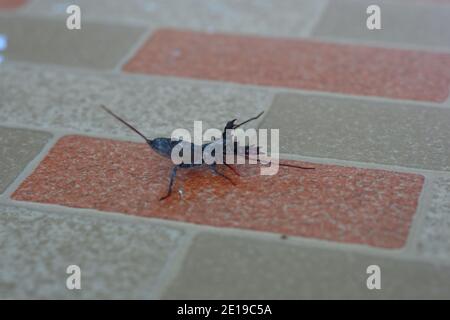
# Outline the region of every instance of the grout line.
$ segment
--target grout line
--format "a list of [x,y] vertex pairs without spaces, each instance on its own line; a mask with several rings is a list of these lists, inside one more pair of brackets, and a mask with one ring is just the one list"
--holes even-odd
[[[275,94],[284,93],[292,93],[306,95],[322,96],[327,97],[357,100],[364,100],[373,102],[405,104],[405,103],[424,107],[434,107],[448,109],[444,102],[422,101],[416,100],[398,99],[385,97],[375,96],[358,95],[341,93],[328,91],[310,90],[294,88],[270,86],[247,84],[243,84],[235,82],[231,82],[215,80],[201,79],[183,77],[154,75],[146,74],[140,74],[134,73],[133,76],[146,78],[150,78],[161,81],[185,83],[195,85],[204,85],[245,89],[266,90]],[[126,73],[127,75],[131,75],[131,73]]]
[[29,162],[21,172],[0,196],[0,200],[5,199],[9,199],[14,192],[27,177],[37,168],[40,163],[45,157],[60,137],[60,135],[52,133],[53,132],[45,131],[54,135],[49,139],[45,145],[41,150],[34,158],[34,159]]
[[137,143],[144,141],[132,134],[128,135],[119,135],[111,134],[100,132],[90,132],[78,131],[70,129],[65,129],[56,127],[50,128],[42,127],[31,125],[26,125],[18,123],[11,122],[1,123],[0,121],[0,127],[22,129],[40,131],[45,131],[59,136],[59,138],[72,135],[92,137],[102,139],[111,139],[120,141],[139,142]]
[[319,23],[322,19],[323,16],[326,11],[329,4],[329,0],[323,0],[318,10],[318,14],[310,20],[310,23],[306,27],[304,32],[302,35],[306,38],[311,38],[314,30]]
[[433,192],[434,192],[433,188],[435,177],[427,177],[424,181],[421,194],[419,198],[417,209],[412,221],[406,245],[405,246],[405,252],[409,253],[410,255],[415,256],[418,254],[417,250],[417,246],[420,239],[421,230],[423,229],[424,222],[427,215],[429,209],[431,205]]
[[151,27],[148,27],[146,31],[144,31],[134,45],[130,47],[129,52],[123,56],[121,60],[117,63],[116,67],[114,68],[112,72],[115,73],[122,73],[122,70],[126,63],[132,59],[139,50],[151,36],[151,35],[155,29]]
[[194,239],[198,232],[198,230],[186,230],[185,236],[178,238],[178,245],[176,249],[171,252],[164,267],[163,266],[162,271],[158,276],[157,283],[152,291],[153,293],[151,299],[162,299],[164,294],[164,293],[177,276],[182,268],[185,259],[189,252],[189,250]]
[[[303,161],[327,165],[334,165],[366,169],[383,170],[397,172],[416,174],[433,177],[437,175],[441,177],[450,177],[450,171],[427,169],[412,167],[378,163],[338,159],[316,156],[318,157],[306,156],[300,154],[280,153],[280,160],[286,160]],[[44,131],[53,134],[52,140],[56,137],[56,141],[62,137],[72,135],[95,138],[130,142],[137,143],[143,143],[142,139],[138,138],[133,135],[128,136],[103,133],[99,132],[87,132],[70,130],[58,128],[45,128],[27,125],[12,123],[0,123],[0,127],[22,129],[40,131]]]
[[[310,238],[298,236],[290,236],[284,240],[280,239],[280,234],[263,231],[245,229],[217,227],[208,225],[202,225],[174,220],[167,220],[159,218],[138,216],[115,212],[100,211],[95,209],[88,209],[67,207],[56,205],[28,202],[24,202],[8,199],[4,200],[0,199],[0,205],[22,208],[43,212],[56,213],[66,215],[72,215],[76,214],[81,215],[103,217],[107,217],[116,221],[141,221],[144,223],[154,224],[170,228],[180,229],[187,233],[187,237],[179,239],[188,239],[185,243],[176,249],[178,256],[170,258],[175,265],[163,275],[159,282],[159,287],[157,291],[160,295],[176,274],[186,254],[195,235],[202,233],[208,233],[220,236],[241,237],[261,241],[277,242],[290,245],[299,246],[305,246],[319,249],[338,250],[344,252],[352,252],[377,256],[389,257],[400,260],[409,260],[419,262],[426,262],[430,263],[430,257],[426,257],[413,255],[403,247],[394,249],[368,246],[370,245],[340,242],[316,238]],[[444,260],[439,260],[439,263],[450,263],[450,261]]]
[[[449,108],[450,108],[450,93],[448,97],[447,98],[447,100],[442,104],[445,106]],[[450,91],[450,85],[449,87],[449,93]]]
[[[268,239],[280,241],[280,234],[264,231],[259,231],[247,229],[217,227],[209,225],[203,225],[173,220],[168,220],[159,218],[138,216],[115,212],[100,211],[96,209],[91,209],[67,207],[59,205],[18,201],[10,199],[0,200],[0,204],[10,206],[27,208],[33,210],[69,215],[78,214],[91,215],[107,217],[112,217],[120,221],[135,221],[152,222],[163,226],[187,230],[195,233],[204,232],[212,232],[217,234],[232,235],[246,235],[252,238],[259,239]],[[309,238],[298,236],[290,236],[282,242],[297,244],[307,243],[321,247],[332,247],[336,249],[351,249],[362,252],[383,253],[387,253],[396,256],[403,249],[389,249],[377,247],[373,247],[366,245],[331,241],[315,238]]]
[[310,162],[327,165],[329,164],[349,167],[353,167],[365,169],[384,170],[397,172],[417,174],[427,176],[432,176],[437,175],[450,177],[450,171],[424,169],[412,167],[393,165],[377,163],[363,162],[330,158],[322,157],[318,157],[304,156],[296,154],[290,154],[280,153],[280,159],[289,160],[303,161]]
[[[299,154],[285,153],[279,153],[280,159],[285,160],[303,161],[329,165],[335,165],[367,169],[384,170],[398,172],[410,173],[424,175],[428,176],[433,175],[446,176],[450,177],[450,171],[434,169],[430,169],[397,165],[372,162],[349,160],[317,156],[307,156]],[[40,131],[44,131],[53,134],[54,138],[60,139],[64,136],[68,136],[72,135],[96,138],[101,139],[108,139],[138,143],[142,143],[142,139],[130,134],[130,135],[111,134],[100,132],[88,132],[59,128],[48,128],[11,122],[1,123],[0,121],[0,127]],[[260,122],[261,124],[268,113],[267,108]]]
[[[449,109],[450,105],[447,105],[446,101],[440,102],[412,100],[374,96],[356,95],[326,91],[310,90],[284,87],[268,86],[222,81],[171,76],[161,76],[161,75],[118,72],[114,70],[94,70],[82,67],[74,67],[52,64],[37,64],[25,61],[15,61],[0,65],[0,68],[4,67],[8,69],[8,64],[14,66],[26,66],[38,69],[46,70],[51,69],[56,72],[65,72],[69,71],[81,75],[89,74],[97,77],[104,76],[111,76],[127,78],[132,78],[158,82],[162,84],[167,83],[173,83],[181,85],[202,86],[225,88],[229,88],[239,90],[244,90],[248,89],[264,91],[274,94],[287,93],[291,93],[303,95],[321,96],[325,97],[358,100],[373,102],[396,104],[408,104],[418,106],[445,109]],[[448,98],[450,102],[450,94]]]
[[326,42],[332,44],[338,44],[356,46],[366,46],[384,49],[415,51],[446,54],[450,53],[450,47],[446,46],[441,46],[423,45],[408,43],[397,43],[386,41],[381,41],[364,39],[354,38],[350,38],[339,36],[334,37],[332,36],[320,35],[316,35],[312,34],[309,38],[304,40],[310,40],[320,42]]
[[[0,18],[6,17],[11,17],[34,20],[41,20],[60,21],[65,22],[68,16],[65,12],[63,13],[41,12],[32,12],[30,8],[21,7],[21,10],[17,10],[13,12],[0,12]],[[134,28],[145,28],[149,27],[149,23],[143,21],[139,21],[130,19],[112,19],[108,17],[102,16],[97,16],[96,18],[92,18],[92,16],[85,17],[83,14],[83,9],[81,6],[82,16],[82,25],[85,23],[89,24],[98,25],[102,24],[105,25]],[[67,7],[68,5],[71,3],[67,3]]]
[[[450,52],[450,47],[446,46],[425,45],[415,44],[405,42],[397,43],[386,41],[372,41],[363,39],[314,35],[314,30],[320,21],[327,8],[328,2],[325,2],[321,11],[305,28],[300,37],[289,34],[272,35],[265,33],[240,32],[236,31],[216,30],[215,33],[219,33],[231,34],[239,36],[252,36],[268,38],[285,38],[297,40],[317,40],[340,44],[365,45],[379,47],[389,49],[396,49],[422,51],[437,52]],[[102,17],[101,18],[88,16],[82,19],[87,23],[96,24],[115,25],[127,27],[146,28],[151,28],[154,30],[168,28],[198,32],[209,32],[205,29],[197,29],[191,26],[173,25],[165,23],[159,24],[152,24],[140,19],[113,19]],[[20,18],[47,19],[60,21],[66,18],[64,13],[31,12],[27,9],[23,8],[15,12],[3,13],[0,12],[0,17],[5,16],[14,16]],[[448,10],[450,6],[439,5],[435,4],[426,4],[427,7],[434,6]],[[421,3],[413,3],[412,6],[425,6]],[[393,5],[392,2],[387,5]]]
[[408,3],[406,2],[398,2],[398,0],[381,0],[386,4],[401,6],[409,6],[428,7],[441,8],[443,7],[450,8],[450,7],[448,3],[443,3],[435,2],[427,0],[410,0],[412,1]]

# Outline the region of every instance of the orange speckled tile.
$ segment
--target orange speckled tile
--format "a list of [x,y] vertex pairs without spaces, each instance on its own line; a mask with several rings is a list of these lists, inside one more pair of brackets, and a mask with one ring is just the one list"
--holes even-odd
[[253,166],[239,167],[242,177],[237,177],[223,167],[218,168],[236,181],[237,186],[232,185],[206,168],[179,170],[172,197],[160,203],[159,199],[167,190],[171,160],[163,160],[144,144],[79,136],[68,136],[59,140],[39,166],[22,184],[12,196],[15,200],[36,202],[117,212],[141,216],[161,218],[222,227],[231,227],[264,231],[389,248],[399,248],[405,244],[424,180],[420,175],[328,165],[313,164],[317,170],[304,170],[282,167],[276,176],[260,176],[258,167]]
[[393,98],[439,102],[445,101],[449,94],[450,80],[450,54],[327,43],[302,40],[205,33],[164,29],[156,32],[151,37],[124,67],[125,71],[130,72],[226,81],[249,84],[286,87],[360,95],[379,96]]
[[7,9],[14,9],[23,6],[27,1],[28,0],[0,0],[0,10]]

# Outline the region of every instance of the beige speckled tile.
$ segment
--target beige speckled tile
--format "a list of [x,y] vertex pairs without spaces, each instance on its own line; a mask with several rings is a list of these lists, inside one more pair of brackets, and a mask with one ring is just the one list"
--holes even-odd
[[423,222],[419,229],[417,247],[418,253],[422,256],[432,259],[439,259],[450,260],[450,179],[442,177],[435,179],[431,187],[432,197],[430,206],[425,214]]
[[131,49],[145,29],[137,27],[132,27],[121,25],[88,23],[83,21],[81,30],[67,30],[65,19],[51,19],[17,16],[9,16],[1,15],[0,20],[0,33],[7,39],[7,47],[2,53],[5,62],[12,61],[27,61],[48,64],[57,64],[95,69],[113,69]]
[[[334,38],[351,39],[357,41],[386,43],[396,45],[414,45],[426,47],[431,46],[450,49],[450,6],[433,6],[431,1],[414,4],[409,1],[384,1],[356,0],[340,0],[338,1],[330,1],[319,22],[313,32],[314,36]],[[367,15],[366,10],[370,4],[380,5],[382,30],[369,30],[366,26]]]
[[410,167],[415,168],[450,171],[450,109],[413,105],[406,102],[377,102],[361,99],[351,99],[343,97],[329,97],[313,95],[295,94],[281,94],[276,97],[270,110],[260,127],[265,128],[280,128],[280,153],[294,153],[306,156],[318,157]]
[[213,86],[202,84],[191,84],[169,80],[117,74],[101,74],[19,64],[6,64],[0,67],[0,97],[0,121],[45,128],[65,129],[81,132],[137,137],[137,136],[98,107],[103,103],[125,118],[150,137],[169,136],[175,128],[185,128],[193,131],[193,120],[202,120],[204,128],[222,128],[227,121],[235,118],[244,119],[255,115],[269,107],[273,96],[269,91],[246,88],[233,88],[229,86]]
[[[0,299],[148,299],[153,297],[161,273],[168,264],[170,254],[176,249],[182,231],[142,221],[124,221],[96,215],[48,213],[25,209],[0,205]],[[65,271],[69,265],[78,265],[81,270],[81,290],[67,290],[66,281],[69,276]]]
[[14,181],[14,180],[28,164],[42,149],[51,137],[49,133],[27,130],[0,127],[0,193],[4,192],[8,185]]
[[[168,287],[162,297],[169,299],[450,299],[450,287],[448,283],[450,272],[450,265],[435,265],[418,261],[400,260],[394,258],[353,252],[348,250],[301,245],[286,244],[284,240],[268,241],[237,237],[209,234],[201,234],[195,238],[178,275]],[[381,276],[381,290],[368,290],[367,285],[367,268],[370,264],[380,266]]]
[[[320,14],[326,2],[325,0],[285,0],[281,1],[275,0],[175,0],[126,0],[79,0],[70,2],[79,5],[85,18],[91,20],[106,20],[144,24],[155,28],[164,27],[177,27],[197,30],[230,32],[298,37],[308,33],[312,25]],[[69,2],[63,0],[35,0],[24,10],[33,15],[65,15],[65,10]]]

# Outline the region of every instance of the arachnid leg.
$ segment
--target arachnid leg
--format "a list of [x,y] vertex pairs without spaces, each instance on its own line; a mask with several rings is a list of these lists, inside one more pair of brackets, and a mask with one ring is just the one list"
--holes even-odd
[[177,173],[178,166],[174,166],[172,169],[170,177],[170,179],[168,191],[166,195],[164,197],[160,198],[160,201],[167,199],[171,195],[172,191],[172,187],[176,176],[176,171]]
[[[312,167],[306,167],[295,165],[288,164],[279,162],[278,165],[284,167],[289,167],[301,169],[308,170],[313,170],[316,168]],[[262,164],[260,159],[250,158],[247,154],[245,157],[246,160],[251,159],[256,160],[258,164]]]
[[[256,116],[249,119],[241,123],[236,125],[233,125],[233,129],[236,129],[247,123],[257,119],[265,112],[263,110],[261,113]],[[234,120],[233,123],[234,124]]]
[[288,167],[296,168],[300,169],[309,170],[313,170],[316,168],[312,167],[306,167],[294,165],[284,163],[280,163],[279,166]]
[[238,176],[240,177],[241,175],[235,168],[228,164],[224,163],[225,167],[226,166]]
[[234,181],[230,178],[223,174],[218,171],[217,168],[216,164],[213,164],[209,166],[212,171],[218,175],[229,181],[229,182],[235,186],[236,185]]

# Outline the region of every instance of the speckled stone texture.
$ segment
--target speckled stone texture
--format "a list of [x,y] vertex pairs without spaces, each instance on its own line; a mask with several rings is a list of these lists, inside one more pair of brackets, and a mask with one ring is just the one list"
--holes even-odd
[[50,134],[43,132],[10,128],[0,127],[0,194],[4,192],[5,190],[24,169],[28,164],[41,150],[50,138]]
[[420,229],[418,247],[417,247],[420,254],[429,258],[450,260],[450,178],[439,178],[434,181],[432,188],[432,197],[431,204],[425,217]]
[[60,140],[30,177],[13,194],[13,199],[118,212],[142,216],[176,220],[222,227],[240,228],[272,232],[389,248],[399,248],[405,244],[423,182],[423,177],[419,175],[314,164],[316,171],[282,167],[276,176],[261,176],[257,166],[239,168],[243,177],[234,176],[223,167],[219,169],[236,181],[237,187],[205,168],[179,171],[173,190],[173,196],[165,201],[158,201],[167,191],[170,170],[173,165],[169,159],[163,160],[144,144],[68,135]]
[[[50,213],[44,213],[20,208],[0,206],[0,299],[7,299],[131,299],[147,299],[152,297],[162,270],[169,262],[169,255],[176,247],[182,233],[178,230],[140,221],[125,221],[97,215]],[[70,290],[66,289],[67,267],[74,264],[81,268],[81,290]]]
[[[416,261],[402,260],[353,252],[348,250],[300,245],[288,245],[279,239],[279,243],[245,238],[222,236],[210,234],[202,234],[195,239],[185,260],[180,272],[166,291],[162,298],[175,299],[450,299],[450,288],[447,283],[450,276],[450,266],[439,266]],[[365,284],[369,276],[366,272],[368,265],[378,265],[381,270],[381,290],[369,290]]]
[[[318,24],[316,26],[313,32],[314,36],[335,38],[352,39],[362,41],[391,43],[394,45],[409,44],[421,46],[433,46],[450,49],[450,7],[441,5],[433,6],[431,1],[424,5],[423,1],[416,4],[406,1],[384,1],[356,0],[340,0],[338,1],[330,1]],[[382,30],[369,30],[366,26],[366,21],[368,16],[366,12],[367,7],[375,3],[381,7],[381,16]]]
[[[183,128],[193,131],[193,120],[202,120],[204,128],[223,128],[227,121],[235,118],[244,119],[251,117],[268,108],[272,101],[272,94],[261,90],[210,85],[193,85],[174,81],[158,80],[145,77],[70,71],[59,69],[15,64],[0,66],[0,121],[45,128],[55,128],[101,134],[110,134],[128,137],[138,137],[134,133],[100,109],[100,105],[105,104],[131,122],[149,137],[170,136],[175,128]],[[259,122],[253,122],[253,126]]]
[[[281,1],[273,0],[174,0],[154,0],[150,1],[134,0],[77,0],[76,2],[82,9],[83,17],[88,20],[110,20],[116,22],[138,23],[147,25],[151,27],[176,27],[207,31],[218,31],[298,37],[308,33],[311,27],[320,14],[326,2],[325,0],[285,0]],[[65,10],[68,3],[61,0],[38,0],[31,3],[24,11],[32,15],[49,14],[66,16]]]
[[294,153],[308,156],[339,159],[438,170],[450,171],[450,110],[445,108],[429,107],[411,105],[404,102],[392,103],[373,102],[361,99],[354,99],[294,94],[281,94],[276,96],[273,104],[262,124],[262,128],[280,128],[280,153]]
[[8,46],[4,53],[5,61],[28,61],[36,63],[65,65],[75,67],[83,67],[93,69],[113,69],[129,51],[138,38],[145,29],[143,28],[120,25],[90,23],[83,21],[81,30],[67,30],[65,19],[38,19],[33,17],[15,16],[0,16],[0,32],[8,37]]
[[0,0],[0,10],[9,10],[18,8],[22,6],[27,3],[28,0]]
[[226,81],[239,83],[335,92],[347,94],[377,96],[393,98],[442,102],[448,97],[450,84],[450,54],[402,50],[316,42],[314,41],[204,33],[165,29],[155,32],[136,54],[124,67],[124,71],[130,72]]

